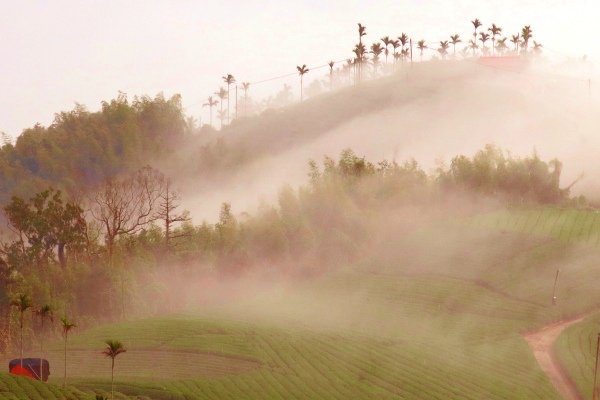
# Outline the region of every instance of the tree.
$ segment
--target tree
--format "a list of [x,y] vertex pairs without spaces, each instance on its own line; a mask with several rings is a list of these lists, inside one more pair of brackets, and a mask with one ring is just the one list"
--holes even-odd
[[440,46],[437,51],[441,54],[442,59],[445,59],[448,53],[449,43],[448,41],[440,41]]
[[399,41],[401,46],[402,61],[406,61],[405,60],[408,56],[409,52],[405,51],[405,47],[409,42],[410,39],[406,33],[402,33],[398,38]]
[[516,54],[520,53],[519,52],[520,36],[520,34],[515,34],[517,35],[512,35],[510,40],[514,45],[514,49]]
[[330,92],[333,88],[333,74],[335,62],[334,61],[330,61],[328,64],[330,71],[329,70]]
[[22,260],[30,263],[45,264],[55,259],[53,258],[57,253],[59,263],[64,269],[67,265],[67,256],[65,250],[67,246],[73,249],[82,247],[85,242],[86,224],[81,207],[73,202],[63,202],[61,192],[49,189],[36,194],[28,203],[19,197],[13,196],[10,203],[4,209],[9,223],[9,227],[15,234],[21,254]]
[[67,386],[66,385],[67,369],[67,344],[68,336],[71,330],[73,330],[77,325],[71,321],[65,316],[61,318],[61,322],[62,334],[64,338],[64,370],[63,387]]
[[383,50],[380,43],[379,44],[378,42],[371,45],[371,52],[373,55],[373,63],[375,71],[375,73],[377,72],[377,68],[379,64],[379,57]]
[[228,74],[222,77],[223,81],[227,84],[227,116],[228,124],[232,123],[231,122],[230,115],[230,100],[229,102],[230,96],[230,85],[236,82],[234,76],[230,74]]
[[533,31],[529,25],[522,27],[521,35],[522,41],[521,43],[525,53],[528,51],[529,40],[531,39],[533,35]]
[[479,39],[482,43],[482,51],[484,54],[487,53],[487,48],[485,45],[485,44],[490,37],[487,33],[483,32],[480,32],[480,37]]
[[[157,206],[165,190],[165,177],[158,171],[149,166],[145,166],[134,173],[122,179],[110,179],[91,195],[91,215],[103,226],[110,270],[114,272],[114,252],[116,240],[119,236],[134,234],[156,219]],[[121,276],[121,297],[122,315],[125,315],[124,290],[123,278]]]
[[417,44],[417,48],[420,50],[420,59],[422,62],[423,54],[424,50],[427,48],[425,40],[419,40]]
[[111,358],[111,399],[114,399],[114,366],[116,357],[121,354],[127,351],[121,342],[114,340],[106,340],[105,342],[106,346],[102,353],[107,357]]
[[364,26],[360,23],[358,23],[359,42],[360,43],[362,44],[362,37],[366,35],[366,26]]
[[469,48],[472,50],[473,54],[474,56],[478,47],[477,42],[474,40],[470,40],[469,43]]
[[218,110],[217,113],[217,118],[218,118],[220,122],[220,126],[223,127],[225,123],[227,116],[227,114],[225,110]]
[[396,58],[396,52],[398,47],[399,49],[400,45],[400,41],[398,40],[394,40],[390,42],[393,48],[393,56],[395,61],[395,63],[398,58],[397,56]]
[[171,240],[183,236],[181,235],[173,235],[173,227],[175,223],[186,222],[190,220],[188,211],[185,211],[179,214],[176,210],[180,207],[179,199],[180,201],[179,194],[175,191],[171,189],[171,182],[169,178],[166,181],[164,190],[160,198],[160,202],[158,206],[157,219],[163,222],[165,234],[165,247],[166,251],[170,251]]
[[215,99],[214,101],[212,96],[209,96],[206,103],[203,104],[203,107],[209,107],[209,113],[210,117],[209,122],[210,122],[210,126],[213,127],[213,107],[217,105],[220,102],[216,100]]
[[461,41],[459,34],[450,35],[451,43],[453,46],[453,54],[455,57],[456,53],[456,44],[460,43]]
[[300,77],[300,81],[301,97],[301,103],[303,100],[303,77],[307,72],[308,74],[309,70],[306,65],[307,64],[305,64],[301,66],[297,66],[298,73]]
[[[471,21],[471,22],[474,27],[473,39],[476,43],[477,39],[477,29],[482,25],[479,19],[475,18],[477,19]],[[474,54],[475,56],[475,53]]]
[[487,30],[491,33],[492,45],[492,51],[494,52],[496,46],[495,45],[495,37],[501,33],[502,32],[502,28],[497,26],[496,24],[492,23],[492,26]]
[[382,38],[381,39],[385,47],[384,53],[385,55],[385,59],[386,65],[388,62],[389,48],[388,48],[392,41],[389,36],[386,36]]
[[248,82],[242,82],[242,88],[244,92],[244,115],[246,115],[247,111],[248,95],[248,91],[250,87],[251,84]]
[[12,306],[16,307],[19,312],[20,339],[20,363],[21,369],[23,366],[23,340],[24,320],[24,316],[26,311],[32,307],[32,303],[30,297],[26,294],[19,294],[16,299],[14,299],[11,303]]
[[362,76],[362,66],[364,61],[366,57],[366,48],[362,42],[360,42],[354,47],[353,51],[356,57],[355,62],[358,68],[358,80],[360,83]]
[[502,54],[508,49],[508,46],[506,44],[507,37],[503,37],[503,38],[498,39],[495,46],[496,50],[498,50],[499,53]]
[[543,45],[542,44],[537,42],[534,39],[533,44],[534,42],[534,47],[533,49],[534,53],[538,55],[541,54]]
[[[223,108],[224,100],[226,99],[229,101],[228,91],[221,87],[220,89],[219,87],[219,91],[214,93],[215,94],[219,97],[221,105],[220,109],[221,113],[221,114],[225,115],[224,112]],[[222,130],[223,126],[223,119],[221,119],[220,129],[221,128]]]
[[42,363],[44,352],[44,324],[46,319],[49,319],[52,323],[53,319],[53,313],[52,309],[49,305],[45,305],[40,307],[35,311],[36,315],[40,318],[40,364],[39,379],[43,381],[43,374]]

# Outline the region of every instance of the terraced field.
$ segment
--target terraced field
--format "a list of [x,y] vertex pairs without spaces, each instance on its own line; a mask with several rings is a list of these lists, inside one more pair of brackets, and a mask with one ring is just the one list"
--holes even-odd
[[91,400],[95,397],[89,393],[84,393],[83,391],[70,387],[63,390],[54,385],[49,385],[27,378],[16,377],[6,373],[0,373],[0,399],[5,400],[18,400],[22,399],[39,400],[69,399],[76,400]]
[[[546,376],[539,370],[527,344],[518,333],[549,317],[544,307],[508,297],[472,282],[449,277],[385,275],[350,270],[331,275],[301,289],[285,290],[240,304],[189,314],[137,321],[101,327],[74,335],[71,344],[69,375],[74,386],[82,390],[108,388],[109,364],[99,353],[105,338],[119,338],[131,349],[117,361],[118,391],[130,395],[142,395],[158,399],[210,399],[233,398],[256,399],[322,398],[341,399],[422,399],[425,393],[431,399],[558,399]],[[60,342],[51,353],[51,363],[60,363]]]
[[567,371],[570,378],[576,385],[583,398],[592,399],[592,394],[594,367],[597,345],[598,335],[600,332],[600,315],[596,314],[565,330],[555,343],[555,350],[557,357],[564,366]]
[[600,211],[587,209],[545,207],[534,209],[516,209],[504,210],[480,215],[474,219],[474,224],[537,236],[552,237],[568,243],[573,242],[580,242],[598,245],[600,241]]
[[[596,232],[588,220],[595,215],[586,211],[561,212],[546,209],[487,214],[448,226],[430,226],[408,235],[398,235],[397,252],[389,252],[320,278],[291,286],[284,285],[238,303],[187,311],[183,314],[103,326],[74,334],[69,345],[69,393],[64,398],[84,399],[89,392],[109,390],[110,364],[100,353],[106,338],[120,339],[130,350],[118,358],[116,369],[119,397],[162,399],[298,399],[315,398],[338,399],[560,399],[546,375],[542,372],[522,334],[547,323],[594,309],[600,302],[600,292],[594,289],[600,273],[596,265],[600,253],[590,235],[573,235],[585,239],[570,240],[559,232]],[[591,360],[600,318],[568,329],[558,341],[559,354],[584,392],[589,385]],[[49,358],[52,366],[51,383],[59,384],[62,369],[62,342],[50,344]],[[0,375],[0,384],[26,387],[9,399],[26,398],[27,391],[42,390],[37,384]],[[555,272],[561,269],[557,306],[550,306]],[[46,385],[55,398],[63,398],[55,385]],[[507,222],[497,222],[502,214]]]

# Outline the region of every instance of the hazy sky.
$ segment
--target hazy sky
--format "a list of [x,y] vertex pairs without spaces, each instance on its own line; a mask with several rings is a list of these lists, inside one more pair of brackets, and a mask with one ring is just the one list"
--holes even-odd
[[[129,94],[181,93],[187,113],[207,120],[207,113],[199,105],[222,84],[220,77],[229,72],[239,80],[253,82],[295,71],[296,64],[321,65],[329,61],[348,58],[357,37],[356,22],[367,25],[367,44],[386,35],[397,36],[404,31],[417,40],[438,41],[456,32],[467,39],[472,32],[471,19],[480,18],[486,28],[493,22],[503,27],[505,35],[513,33],[526,24],[532,25],[534,38],[544,44],[547,55],[557,58],[587,55],[598,61],[600,51],[596,43],[600,34],[600,1],[582,0],[563,1],[553,0],[449,0],[423,1],[411,0],[375,1],[309,0],[295,1],[267,0],[259,1],[131,1],[16,1],[0,0],[0,49],[1,53],[0,130],[16,137],[23,129],[39,122],[45,125],[51,123],[55,112],[72,109],[76,101],[93,110],[99,109],[100,101],[115,97],[119,89]],[[274,93],[286,80],[280,80],[252,87],[253,93],[261,95]],[[326,71],[321,70],[309,74],[313,79]]]

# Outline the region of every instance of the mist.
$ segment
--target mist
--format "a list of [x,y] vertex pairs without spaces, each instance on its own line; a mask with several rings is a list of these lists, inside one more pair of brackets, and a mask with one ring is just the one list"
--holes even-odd
[[[600,146],[596,128],[600,117],[593,111],[600,105],[596,87],[588,87],[589,66],[576,64],[570,70],[586,69],[586,75],[569,76],[556,69],[549,73],[550,65],[540,61],[524,71],[496,69],[470,62],[448,63],[438,61],[406,67],[397,75],[372,82],[362,82],[359,87],[341,89],[341,93],[325,94],[309,100],[305,104],[292,106],[286,115],[301,115],[306,122],[297,117],[288,125],[269,124],[246,128],[243,121],[222,133],[222,140],[253,155],[249,162],[230,171],[216,182],[198,185],[184,179],[180,189],[185,193],[185,207],[191,211],[196,221],[214,218],[221,202],[230,202],[236,212],[251,212],[262,202],[272,202],[283,184],[297,185],[306,182],[308,160],[320,161],[326,156],[335,156],[347,147],[371,160],[394,160],[400,162],[414,158],[425,170],[431,170],[459,155],[471,155],[488,144],[493,144],[517,156],[527,156],[535,152],[544,159],[558,158],[564,165],[561,184],[566,187],[583,174],[584,178],[573,187],[573,193],[596,199],[600,186],[588,176],[597,168],[596,151]],[[309,133],[306,127],[332,113],[340,116],[331,128]],[[352,107],[358,97],[363,105],[373,99],[374,106]],[[385,97],[386,103],[376,101]]]

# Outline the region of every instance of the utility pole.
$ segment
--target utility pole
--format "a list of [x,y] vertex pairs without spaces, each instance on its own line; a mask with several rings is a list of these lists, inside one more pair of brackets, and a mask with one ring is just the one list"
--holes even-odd
[[412,66],[413,60],[413,48],[412,37],[409,41],[410,45],[410,60]]
[[557,293],[558,278],[559,280],[560,269],[557,269],[555,279],[554,287],[553,291],[552,304],[555,305],[556,305],[557,298],[556,291]]
[[597,346],[596,359],[594,372],[594,376],[593,391],[592,400],[598,400],[597,391],[597,375],[599,358],[600,348],[600,332],[598,335]]

